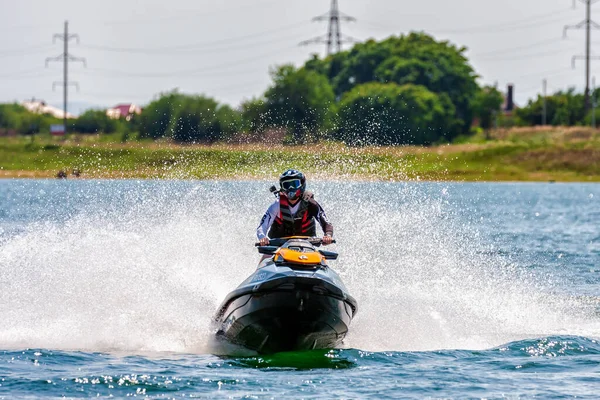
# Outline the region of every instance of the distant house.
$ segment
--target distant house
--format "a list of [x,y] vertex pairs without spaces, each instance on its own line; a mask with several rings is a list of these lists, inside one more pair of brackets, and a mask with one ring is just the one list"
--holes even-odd
[[134,104],[120,104],[112,108],[106,110],[106,115],[110,118],[114,119],[118,119],[122,117],[129,121],[133,115],[139,115],[142,111],[140,107]]
[[[24,101],[20,104],[29,111],[38,114],[49,114],[57,118],[62,119],[64,115],[63,110],[49,105],[42,100],[37,100],[34,98],[29,101]],[[66,117],[71,119],[77,117],[67,112]]]

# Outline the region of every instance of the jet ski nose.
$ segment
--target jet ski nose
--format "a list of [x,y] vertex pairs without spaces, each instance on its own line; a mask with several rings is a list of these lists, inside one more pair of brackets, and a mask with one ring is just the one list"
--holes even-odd
[[272,260],[263,264],[235,290],[229,293],[216,314],[215,321],[218,326],[217,334],[232,342],[263,353],[320,348],[332,348],[339,345],[348,332],[349,326],[357,310],[356,300],[350,296],[338,275],[325,264],[327,259],[337,259],[337,253],[320,251],[308,239],[292,238],[285,242],[271,241],[272,246],[258,246],[259,252],[273,255]]

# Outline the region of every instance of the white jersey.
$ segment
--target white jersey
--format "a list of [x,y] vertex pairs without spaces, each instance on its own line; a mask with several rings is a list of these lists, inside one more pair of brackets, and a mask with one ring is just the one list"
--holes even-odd
[[[260,223],[257,229],[257,236],[259,240],[266,237],[273,223],[280,213],[280,201],[277,199],[271,204],[262,218]],[[318,206],[319,211],[315,218],[321,225],[325,232],[325,224],[328,223],[327,218],[322,208]],[[290,211],[292,215],[295,215],[302,201],[298,201],[295,205],[290,205]]]
[[[279,214],[280,212],[280,204],[279,200],[275,200],[269,207],[263,217],[257,229],[257,236],[259,240],[267,236],[268,231]],[[297,202],[295,205],[290,207],[291,214],[295,214],[301,202]]]

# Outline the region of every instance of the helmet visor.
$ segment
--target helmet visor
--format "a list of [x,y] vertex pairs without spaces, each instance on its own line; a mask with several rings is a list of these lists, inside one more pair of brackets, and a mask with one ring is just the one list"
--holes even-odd
[[289,180],[281,182],[282,189],[286,191],[291,191],[300,189],[302,185],[300,179],[292,179],[294,180]]

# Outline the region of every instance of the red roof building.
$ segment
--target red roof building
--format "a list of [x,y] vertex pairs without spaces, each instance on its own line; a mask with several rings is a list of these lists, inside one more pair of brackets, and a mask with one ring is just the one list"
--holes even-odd
[[124,117],[128,122],[133,115],[137,115],[141,114],[141,109],[138,105],[132,104],[120,104],[114,107],[107,110],[106,113],[109,118],[118,119]]

